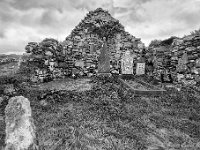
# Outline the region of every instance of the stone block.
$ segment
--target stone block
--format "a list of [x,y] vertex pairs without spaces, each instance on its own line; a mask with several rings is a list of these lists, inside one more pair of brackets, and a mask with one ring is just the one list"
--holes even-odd
[[34,149],[36,144],[36,133],[35,135],[36,128],[33,121],[31,109],[29,100],[26,98],[22,96],[15,96],[17,97],[12,97],[9,101],[8,105],[6,106],[5,113],[6,133],[6,141],[5,139],[6,146],[5,150],[11,150],[9,149],[18,150],[27,150],[31,148]]

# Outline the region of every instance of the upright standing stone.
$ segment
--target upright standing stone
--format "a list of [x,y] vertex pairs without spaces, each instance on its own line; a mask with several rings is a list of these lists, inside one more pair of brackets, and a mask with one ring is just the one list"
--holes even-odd
[[32,150],[36,148],[35,146],[35,142],[34,142],[36,137],[35,132],[35,128],[32,117],[31,116],[31,110],[30,103],[28,99],[23,97],[24,96],[18,96],[10,99],[8,104],[6,107],[5,112],[6,120],[5,118],[6,126],[6,139],[5,144],[6,142],[6,146],[5,150],[25,150],[32,149]]
[[124,55],[122,57],[121,64],[122,74],[133,74],[133,56],[132,58],[131,54],[129,50],[127,51],[126,51]]
[[44,82],[46,71],[42,69],[42,70],[39,71],[38,78],[40,81],[40,82]]
[[98,73],[101,74],[109,74],[110,72],[110,60],[109,53],[107,47],[107,45],[104,39],[104,43],[101,49],[99,58],[98,63]]
[[136,75],[141,75],[145,74],[145,63],[137,63],[136,70]]
[[137,61],[136,70],[136,75],[141,75],[145,74],[145,60],[142,56],[138,62]]

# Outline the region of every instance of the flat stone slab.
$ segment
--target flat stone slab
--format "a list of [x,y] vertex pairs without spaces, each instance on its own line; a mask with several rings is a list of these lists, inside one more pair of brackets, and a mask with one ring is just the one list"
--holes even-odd
[[124,86],[129,89],[133,92],[135,96],[143,96],[141,95],[148,96],[158,96],[162,95],[167,91],[163,89],[159,89],[159,88],[152,85],[149,85],[148,83],[144,83],[144,80],[143,82],[142,80],[143,84],[137,82],[137,80],[134,81],[133,79],[133,83],[138,85],[134,85],[136,86],[139,86],[143,88],[137,89],[133,87],[135,86],[131,84],[124,80],[120,78],[119,79],[119,80],[123,86]]
[[54,89],[58,91],[60,90],[73,91],[84,91],[91,90],[93,84],[88,82],[92,81],[88,78],[84,78],[82,79],[62,79],[49,82],[45,83],[41,83],[39,84],[34,86],[33,88],[37,88],[39,90],[54,90]]

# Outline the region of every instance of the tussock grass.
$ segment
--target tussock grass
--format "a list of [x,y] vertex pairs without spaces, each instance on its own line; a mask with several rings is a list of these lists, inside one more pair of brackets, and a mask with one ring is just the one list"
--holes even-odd
[[[197,144],[200,140],[199,132],[200,130],[199,113],[200,107],[199,100],[194,97],[187,89],[183,89],[181,92],[171,91],[161,97],[134,97],[125,89],[121,88],[117,81],[112,78],[95,78],[91,81],[94,85],[90,91],[56,91],[51,95],[41,98],[44,94],[50,92],[47,90],[41,91],[30,89],[28,90],[24,89],[22,93],[31,101],[33,115],[37,129],[37,137],[40,149],[56,150],[75,149],[86,149],[90,150],[97,149],[129,150],[148,149],[167,149],[172,148],[183,149],[187,150],[186,146]],[[42,106],[40,102],[41,100],[45,100],[47,104],[46,106]],[[193,149],[198,148],[193,146]]]

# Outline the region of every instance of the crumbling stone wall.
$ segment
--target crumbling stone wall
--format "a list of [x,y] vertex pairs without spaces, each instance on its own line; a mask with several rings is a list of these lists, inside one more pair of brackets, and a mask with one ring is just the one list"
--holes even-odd
[[[60,43],[54,39],[44,39],[41,43],[29,42],[25,48],[27,52],[32,54],[29,57],[29,63],[34,62],[38,68],[34,71],[37,77],[31,77],[32,81],[37,81],[37,79],[43,82],[45,78],[50,78],[63,77],[67,75],[77,74],[81,75],[86,74],[94,75],[97,73],[97,69],[100,52],[103,44],[103,36],[107,35],[106,36],[106,42],[110,56],[111,72],[114,73],[119,73],[121,59],[124,53],[128,50],[135,56],[134,59],[136,60],[140,58],[141,52],[145,49],[144,45],[139,38],[137,38],[126,32],[124,28],[119,21],[114,18],[106,11],[100,8],[89,12],[86,16],[72,31],[70,35],[66,37],[64,41]],[[53,66],[50,64],[53,63]]]
[[118,22],[120,30],[121,31],[118,31],[114,32],[114,36],[107,38],[107,43],[108,49],[110,53],[111,64],[112,64],[114,68],[118,68],[116,66],[125,52],[125,51],[130,50],[132,54],[133,53],[139,57],[140,57],[140,54],[145,47],[144,46],[140,39],[133,36],[124,30],[124,27],[120,24],[118,20],[114,19],[108,12],[100,8],[97,9],[88,13],[84,19],[80,22],[66,39],[63,43],[64,49],[64,54],[69,55],[70,55],[74,58],[82,59],[85,63],[86,66],[97,65],[98,57],[99,56],[101,47],[102,47],[103,41],[99,34],[94,32],[90,32],[94,25],[96,27],[101,26],[100,22],[103,22],[105,24],[111,21],[116,22]]
[[[182,78],[181,82],[185,83],[186,84],[195,84],[200,82],[200,35],[196,34],[198,35],[189,35],[182,38],[172,37],[168,39],[162,41],[157,45],[153,47],[149,47],[150,50],[149,50],[151,54],[146,54],[148,55],[152,57],[153,57],[155,69],[156,76],[158,77],[160,72],[167,70],[170,70],[173,77],[175,81],[178,81],[178,78]],[[166,62],[170,62],[167,65]]]

